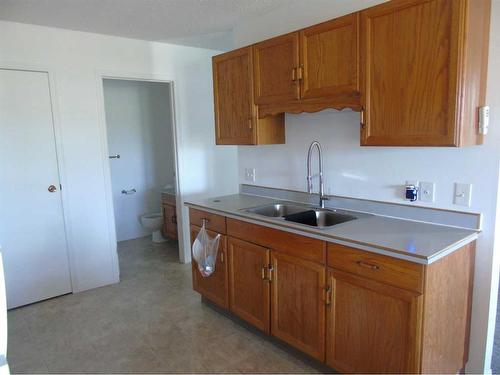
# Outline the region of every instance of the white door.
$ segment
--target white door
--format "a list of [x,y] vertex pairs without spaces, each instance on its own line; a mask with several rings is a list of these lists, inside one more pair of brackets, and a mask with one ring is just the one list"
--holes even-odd
[[48,74],[44,72],[23,71],[0,69],[0,245],[3,253],[8,309],[71,292],[71,286],[61,199]]

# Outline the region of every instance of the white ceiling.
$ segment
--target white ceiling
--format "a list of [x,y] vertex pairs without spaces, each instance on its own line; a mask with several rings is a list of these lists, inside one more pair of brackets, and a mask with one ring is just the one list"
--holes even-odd
[[297,0],[0,0],[0,20],[18,22],[133,38],[182,44],[222,50],[231,49],[233,44],[231,32],[239,20],[268,12],[281,6],[288,5]]

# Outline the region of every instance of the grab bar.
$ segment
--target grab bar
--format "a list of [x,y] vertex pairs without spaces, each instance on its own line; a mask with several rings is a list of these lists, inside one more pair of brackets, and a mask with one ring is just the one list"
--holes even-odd
[[130,190],[125,190],[125,189],[120,192],[123,194],[128,195],[135,194],[137,192],[135,188],[134,188]]

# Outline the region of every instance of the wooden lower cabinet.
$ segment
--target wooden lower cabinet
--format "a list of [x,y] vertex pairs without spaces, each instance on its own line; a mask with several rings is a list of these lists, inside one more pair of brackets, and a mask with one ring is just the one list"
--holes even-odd
[[229,255],[229,307],[231,312],[253,325],[264,332],[269,332],[270,328],[270,290],[269,275],[270,253],[269,249],[244,241],[229,237],[228,241]]
[[172,205],[164,204],[163,206],[164,214],[163,235],[173,240],[177,240],[177,222],[176,207]]
[[[229,307],[228,289],[227,240],[226,235],[222,235],[220,240],[217,258],[216,268],[214,273],[208,277],[203,277],[198,270],[196,262],[193,259],[192,266],[192,271],[193,289],[214,303],[226,309],[230,308]],[[191,233],[191,244],[193,243],[200,229],[201,228],[191,225],[190,231]],[[207,231],[211,237],[215,237],[218,233]]]
[[271,255],[272,261],[271,320],[271,334],[323,362],[325,355],[325,269],[324,265],[304,260],[275,251]]
[[419,373],[419,333],[421,329],[422,295],[418,293],[401,289],[348,273],[330,269],[328,274],[329,284],[332,296],[327,311],[327,344],[326,361],[328,365],[342,372],[369,373]]
[[[207,298],[263,331],[271,334],[339,372],[356,373],[456,373],[463,370],[467,361],[472,297],[475,243],[471,243],[428,265],[423,265],[387,256],[310,238],[197,210],[190,210],[191,223],[205,222],[223,235],[216,271],[210,278],[203,278],[193,265],[193,288]],[[193,240],[200,227],[191,226],[191,235]]]

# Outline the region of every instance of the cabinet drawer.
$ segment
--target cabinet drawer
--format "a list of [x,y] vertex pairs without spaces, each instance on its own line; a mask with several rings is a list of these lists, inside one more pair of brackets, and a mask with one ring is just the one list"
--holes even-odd
[[303,259],[323,264],[325,264],[326,258],[326,247],[323,241],[259,225],[252,224],[233,219],[228,218],[227,223],[228,235],[234,237],[256,244]]
[[224,234],[226,233],[226,221],[225,217],[196,209],[190,208],[189,212],[190,224],[200,227],[202,226],[204,219],[205,221],[205,229]]
[[420,292],[423,292],[424,269],[423,265],[402,260],[386,256],[355,249],[337,244],[327,243],[327,257],[328,265],[334,268],[352,273],[404,289]]

